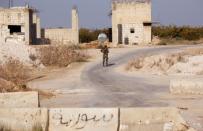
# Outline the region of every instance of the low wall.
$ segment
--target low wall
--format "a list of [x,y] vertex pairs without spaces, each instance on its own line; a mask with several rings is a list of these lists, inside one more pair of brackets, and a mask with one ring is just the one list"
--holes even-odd
[[[3,108],[5,109],[0,109],[0,128],[5,127],[12,131],[32,131],[33,128],[43,129],[43,131],[46,131],[48,126],[48,110],[46,109],[37,109],[27,108],[25,109],[21,108],[9,109]],[[39,131],[41,131],[40,129]]]
[[76,109],[72,108],[74,109],[50,109],[49,120],[49,131],[54,131],[58,130],[63,131],[117,131],[118,125],[118,109],[93,109],[89,108],[83,109]]
[[17,108],[19,109],[0,109],[0,125],[6,125],[18,131],[27,130],[31,130],[38,122],[44,131],[134,131],[138,130],[149,131],[153,130],[160,131],[170,131],[168,130],[179,131],[177,130],[187,131],[191,130],[186,124],[186,123],[183,119],[179,113],[178,109],[174,108],[120,108],[122,109],[114,108],[64,108],[42,109],[23,109]]
[[203,95],[203,79],[184,79],[180,80],[171,80],[170,83],[170,92],[173,94],[192,94]]
[[15,93],[0,93],[0,108],[38,108],[39,106],[39,99],[38,92],[17,92]]
[[151,129],[158,131],[162,131],[167,128],[166,126],[169,125],[172,127],[168,127],[171,131],[173,129],[174,131],[178,130],[182,130],[186,131],[184,125],[187,125],[180,115],[178,109],[174,108],[121,108],[120,111],[120,131],[133,131],[137,130],[146,131],[151,131]]
[[69,44],[69,45],[73,44],[77,44],[78,42],[78,40],[76,41],[77,36],[74,30],[66,28],[58,28],[54,29],[44,29],[44,36],[45,38],[50,40],[51,44],[67,44],[65,45]]

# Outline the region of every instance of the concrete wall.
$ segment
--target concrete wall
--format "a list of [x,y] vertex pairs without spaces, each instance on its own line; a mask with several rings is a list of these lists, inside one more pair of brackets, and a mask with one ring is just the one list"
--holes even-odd
[[73,29],[64,28],[59,29],[61,28],[59,28],[55,28],[57,29],[45,29],[44,31],[45,35],[45,39],[46,38],[50,39],[52,45],[53,44],[66,44],[75,43],[73,37],[74,39],[74,34],[72,30]]
[[[174,131],[183,130],[184,126],[183,128],[182,125],[187,125],[187,124],[180,115],[179,111],[175,108],[121,108],[120,111],[120,131],[138,131],[136,130],[145,131],[151,131],[152,129],[155,131],[165,131],[164,129],[166,124],[174,125],[171,127],[173,130]],[[169,131],[171,130],[166,130]]]
[[50,40],[51,44],[78,44],[79,42],[79,27],[78,12],[76,8],[73,8],[72,11],[72,26],[69,30],[69,28],[56,28],[48,29],[44,29],[44,35],[43,35],[45,38]]
[[38,108],[39,106],[39,99],[38,92],[17,92],[15,93],[0,93],[0,108]]
[[50,109],[50,113],[49,125],[49,131],[54,131],[58,130],[63,131],[117,131],[118,125],[118,109],[98,109],[78,108],[72,109]]
[[[149,2],[128,2],[122,1],[120,2],[113,2],[112,5],[112,27],[113,41],[114,45],[117,45],[119,42],[119,35],[118,25],[120,24],[122,27],[122,44],[124,44],[126,40],[127,37],[128,39],[129,44],[146,44],[151,42],[151,3]],[[131,32],[131,29],[134,29],[134,33]],[[144,25],[144,23],[148,24],[149,25]]]
[[[47,131],[48,125],[48,111],[47,109],[29,108],[14,108],[4,109],[0,108],[0,127],[2,127],[3,126],[8,128],[13,131],[32,131],[33,128],[37,126],[40,127],[44,130],[42,131]],[[39,131],[41,131],[40,129]]]
[[41,39],[41,21],[39,17],[37,17],[37,26],[36,24],[37,32],[37,39]]
[[73,33],[72,39],[74,43],[78,44],[79,42],[79,20],[78,11],[76,7],[75,6],[72,10],[72,35]]
[[[0,109],[0,125],[6,125],[17,131],[27,130],[31,130],[34,124],[39,123],[45,131],[105,131],[135,131],[139,130],[144,131],[172,131],[170,130],[177,131],[189,131],[190,129],[186,123],[181,116],[178,109],[174,108],[120,108],[122,109],[116,108],[68,108],[38,109],[28,109],[16,108],[14,109]],[[163,130],[167,128],[169,130]]]

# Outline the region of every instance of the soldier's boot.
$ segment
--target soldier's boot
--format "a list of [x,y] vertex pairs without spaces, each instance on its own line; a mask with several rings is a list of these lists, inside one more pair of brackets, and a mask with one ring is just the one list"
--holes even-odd
[[106,66],[108,66],[108,58],[106,58]]
[[103,59],[103,68],[105,65],[105,59]]

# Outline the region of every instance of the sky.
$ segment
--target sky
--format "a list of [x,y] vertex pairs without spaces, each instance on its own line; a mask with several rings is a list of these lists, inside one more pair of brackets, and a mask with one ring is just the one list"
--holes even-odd
[[[91,28],[91,29],[100,28],[111,27],[111,19],[108,15],[111,9],[111,0],[13,0],[15,6],[21,6],[28,2],[30,6],[37,8],[40,12],[39,14],[41,19],[41,23],[42,27],[70,27],[71,23],[71,10],[74,5],[78,7],[80,23],[80,27]],[[185,25],[199,26],[203,26],[203,0],[152,0],[152,16],[153,22],[159,22],[163,25],[176,25],[180,26]],[[4,7],[8,6],[8,0],[0,0],[0,6],[4,6]]]

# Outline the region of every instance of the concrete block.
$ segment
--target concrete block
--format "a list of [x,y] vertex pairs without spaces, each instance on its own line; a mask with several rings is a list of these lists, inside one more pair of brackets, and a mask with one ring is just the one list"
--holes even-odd
[[38,92],[17,92],[15,93],[0,93],[0,108],[35,108],[39,107],[39,101]]
[[85,108],[87,109],[81,108],[76,108],[78,109],[71,108],[73,109],[50,109],[49,116],[49,131],[117,131],[118,125],[118,109],[103,109],[97,108],[99,109],[95,109]]
[[124,108],[120,109],[120,131],[137,131],[135,130],[151,131],[152,129],[158,131],[163,131],[166,125],[171,125],[173,129],[177,128],[181,124],[186,124],[186,123],[182,118],[179,113],[179,111],[175,108]]
[[44,130],[42,131],[46,131],[48,126],[48,110],[46,109],[38,109],[32,108],[34,109],[22,108],[12,108],[8,109],[4,108],[3,110],[1,107],[0,112],[0,124],[1,126],[5,126],[9,128],[10,130],[15,131],[32,131],[33,127],[38,125],[38,127],[42,127],[40,128]]
[[191,79],[189,80],[185,79],[185,80],[183,79],[181,80],[171,80],[170,83],[170,92],[173,94],[195,94],[199,95],[203,94],[203,81],[201,80]]

